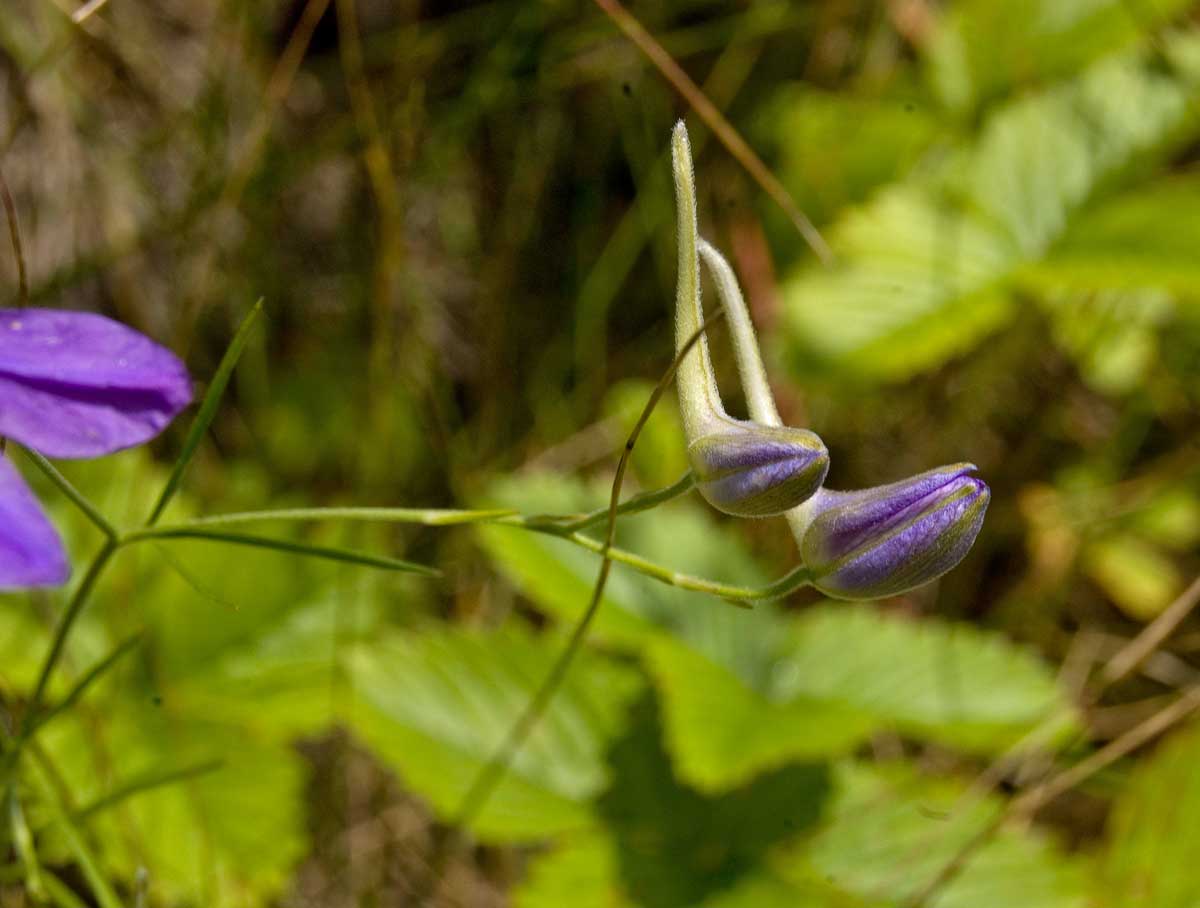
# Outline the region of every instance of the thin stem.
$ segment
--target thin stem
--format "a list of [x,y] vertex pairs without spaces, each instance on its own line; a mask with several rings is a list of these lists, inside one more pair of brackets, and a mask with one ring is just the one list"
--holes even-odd
[[728,262],[715,247],[701,237],[698,249],[712,275],[718,295],[726,314],[738,370],[751,419],[763,425],[779,427],[783,425],[770,386],[749,312],[735,275]]
[[[794,569],[778,580],[761,587],[746,587],[726,584],[675,571],[630,552],[616,547],[608,547],[607,556],[610,560],[627,566],[643,574],[668,585],[721,597],[738,606],[742,600],[759,600],[780,598],[809,583],[809,573],[806,568],[800,567]],[[605,548],[604,543],[578,532],[564,534],[549,528],[526,527],[531,530],[557,536],[595,553],[604,554]]]
[[89,596],[104,569],[120,544],[117,540],[109,538],[94,557],[83,578],[70,600],[57,628],[50,648],[39,671],[37,682],[22,719],[16,747],[18,748],[27,737],[40,710],[50,678],[61,657],[67,639],[74,624],[87,602]]
[[27,457],[110,541],[116,541],[120,534],[115,528],[83,494],[45,457],[31,448],[23,448]]
[[702,340],[703,333],[722,315],[718,312],[697,328],[681,347],[674,360],[653,391],[621,452],[613,482],[607,516],[607,528],[604,541],[600,546],[601,564],[588,604],[573,629],[566,645],[543,682],[513,725],[499,748],[478,774],[468,789],[451,822],[455,828],[463,828],[482,810],[502,779],[512,759],[538,722],[565,678],[585,639],[591,623],[598,612],[612,564],[611,554],[615,537],[620,494],[628,461],[644,425],[692,347]]
[[[674,483],[669,486],[639,494],[620,505],[617,514],[624,515],[638,513],[649,510],[691,491],[695,486],[696,480],[694,475],[690,470]],[[502,523],[518,522],[530,528],[536,528],[540,522],[544,522],[560,530],[568,532],[577,532],[604,522],[608,516],[608,507],[603,507],[574,519],[551,515],[543,518],[538,516],[520,517],[514,520],[501,520]]]
[[[751,418],[758,423],[769,426],[783,426],[769,382],[747,306],[732,268],[718,250],[702,238],[698,247],[710,271],[729,324],[738,370]],[[822,492],[818,491],[817,495],[787,511],[784,515],[799,549],[809,523],[812,504]]]
[[171,529],[164,528],[134,531],[122,538],[121,544],[137,543],[151,539],[189,539],[222,543],[238,546],[261,548],[305,556],[348,563],[381,569],[413,573],[428,577],[440,577],[440,571],[424,565],[385,556],[373,555],[350,550],[295,542],[287,540],[202,529],[179,528]]
[[189,519],[140,530],[128,537],[142,539],[170,536],[182,530],[209,529],[242,524],[278,521],[289,522],[312,522],[332,520],[363,522],[381,522],[408,523],[430,526],[448,526],[478,522],[492,522],[520,516],[513,509],[473,510],[391,508],[381,507],[329,507],[314,508],[277,509],[221,514]]
[[22,307],[29,306],[29,289],[26,264],[24,255],[16,206],[8,184],[2,170],[0,170],[0,195],[8,224],[13,251],[18,273],[18,305]]

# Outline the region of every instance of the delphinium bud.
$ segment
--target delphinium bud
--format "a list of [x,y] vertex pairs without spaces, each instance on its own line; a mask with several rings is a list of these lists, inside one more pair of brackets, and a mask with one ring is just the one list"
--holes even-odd
[[843,492],[823,490],[794,512],[797,516],[793,526],[813,586],[832,597],[852,599],[870,599],[898,594],[933,580],[955,567],[970,549],[980,529],[991,496],[988,486],[974,474],[973,464],[957,464],[931,470],[897,482],[863,490]]
[[[726,414],[716,383],[706,338],[702,337],[679,365],[677,383],[689,458],[701,494],[717,509],[736,516],[759,517],[782,514],[810,497],[819,488],[828,469],[828,452],[819,437],[806,430],[735,419]],[[693,169],[686,130],[681,121],[673,132],[672,147],[678,217],[679,267],[676,307],[676,348],[681,351],[703,324],[699,272],[699,246]]]

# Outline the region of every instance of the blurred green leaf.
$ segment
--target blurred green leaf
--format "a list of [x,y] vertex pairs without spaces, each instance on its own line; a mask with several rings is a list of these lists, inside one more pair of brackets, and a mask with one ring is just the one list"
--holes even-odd
[[914,98],[868,98],[849,94],[819,91],[807,86],[794,85],[784,87],[762,115],[764,138],[776,145],[777,173],[801,207],[816,223],[823,223],[845,205],[863,201],[874,188],[905,176],[944,129],[937,114]]
[[[776,862],[802,880],[816,878],[862,897],[871,908],[896,907],[922,890],[977,832],[987,825],[1002,806],[996,798],[967,799],[965,786],[952,780],[923,777],[911,766],[896,764],[878,767],[849,763],[838,766],[834,774],[835,792],[824,828],[809,842],[792,850],[791,860]],[[1084,862],[1066,856],[1036,831],[1003,828],[965,861],[958,874],[928,902],[929,908],[1080,908],[1089,904]]]
[[1182,589],[1183,579],[1179,571],[1165,554],[1149,543],[1130,534],[1120,533],[1090,543],[1082,554],[1082,566],[1085,573],[1104,590],[1113,603],[1135,620],[1148,621],[1160,613]]
[[1164,177],[1133,191],[1102,200],[1082,211],[1044,259],[1023,265],[1019,276],[1035,287],[1063,287],[1077,290],[1159,288],[1195,298],[1200,291],[1200,264],[1194,251],[1200,247],[1200,178],[1186,174]]
[[1195,830],[1200,827],[1200,774],[1195,770],[1200,759],[1200,726],[1194,725],[1176,734],[1133,771],[1113,810],[1108,826],[1109,841],[1103,853],[1096,902],[1110,908],[1191,908],[1200,902],[1200,839]]
[[660,690],[671,753],[682,778],[707,790],[719,790],[790,759],[808,759],[850,752],[874,730],[886,728],[986,754],[1006,749],[1043,722],[1071,723],[1069,703],[1055,683],[1053,673],[1030,654],[995,635],[930,619],[911,621],[888,617],[874,609],[838,604],[807,610],[789,627],[775,659],[754,677],[739,674],[678,642],[664,641],[648,652],[648,667]]
[[514,893],[515,908],[560,908],[566,904],[577,908],[625,908],[632,905],[620,889],[615,845],[610,836],[598,829],[564,835],[552,849],[533,858],[528,867],[525,879]]
[[1195,60],[1196,34],[1171,35],[1167,48],[1176,68],[1165,71],[1145,53],[1103,59],[1073,80],[1003,106],[986,119],[977,141],[955,151],[928,174],[885,189],[874,200],[841,216],[829,235],[839,261],[830,269],[810,268],[793,273],[784,284],[793,359],[815,358],[853,373],[877,379],[902,378],[964,352],[1008,318],[1013,308],[1008,285],[1020,265],[1041,259],[1065,231],[1073,215],[1092,195],[1139,176],[1153,157],[1200,128],[1188,101],[1200,73]]
[[[354,654],[351,674],[359,700],[349,718],[354,730],[443,816],[452,816],[479,769],[491,758],[545,676],[563,644],[559,638],[514,631],[488,633],[429,628],[417,634],[391,634]],[[603,752],[625,723],[625,709],[642,685],[637,673],[593,655],[581,655],[472,827],[476,834],[488,840],[530,840],[584,825],[591,819],[590,801],[609,780]]]
[[[132,879],[140,866],[149,870],[151,894],[165,903],[255,907],[265,893],[280,890],[308,846],[302,807],[306,765],[289,746],[267,741],[236,725],[191,721],[144,702],[112,701],[104,710],[105,732],[100,740],[88,722],[60,720],[43,733],[44,744],[78,806],[100,801],[137,781],[184,767],[220,762],[213,771],[134,793],[116,806],[86,818],[109,870],[121,879]],[[115,766],[108,747],[120,752]],[[49,850],[54,856],[58,851],[51,836]]]
[[634,712],[635,720],[610,753],[614,781],[597,806],[615,842],[621,886],[633,904],[646,908],[672,908],[699,904],[704,898],[731,887],[759,865],[769,849],[815,825],[828,792],[827,771],[820,765],[794,765],[760,776],[749,783],[718,796],[704,795],[677,780],[662,744],[652,698],[644,698]]
[[961,113],[1013,90],[1073,72],[1104,54],[1129,45],[1189,7],[1189,0],[1004,0],[964,0],[948,6],[936,24],[926,54],[930,79],[943,104]]

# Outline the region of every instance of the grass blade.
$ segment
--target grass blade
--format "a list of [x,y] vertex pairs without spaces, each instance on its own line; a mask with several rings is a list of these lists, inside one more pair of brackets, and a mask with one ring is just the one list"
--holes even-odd
[[154,526],[178,489],[184,472],[216,414],[221,399],[248,340],[250,331],[261,314],[264,301],[260,298],[245,317],[220,362],[194,420],[170,475],[147,521],[146,526]]
[[134,648],[141,640],[141,634],[135,634],[119,644],[83,676],[61,702],[38,716],[33,716],[27,734],[31,734],[61,713],[70,710],[86,692],[89,687],[102,676],[126,654]]
[[214,759],[191,765],[173,769],[150,771],[134,776],[105,795],[75,811],[72,817],[79,822],[83,822],[103,811],[111,808],[134,796],[216,771],[224,765],[224,760]]
[[418,574],[429,577],[439,577],[441,572],[427,566],[390,557],[370,554],[347,549],[322,546],[280,539],[180,526],[139,531],[124,537],[127,544],[151,539],[191,539],[275,550],[305,556],[388,570]]

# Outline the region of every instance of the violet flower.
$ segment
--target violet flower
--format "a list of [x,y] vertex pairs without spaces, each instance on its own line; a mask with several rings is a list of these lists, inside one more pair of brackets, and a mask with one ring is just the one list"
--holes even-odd
[[[185,367],[174,354],[134,330],[100,315],[45,309],[0,309],[0,435],[48,457],[69,459],[97,457],[146,442],[158,434],[192,399],[191,382]],[[19,475],[5,457],[0,454],[0,590],[64,584],[70,573],[61,541]]]
[[989,487],[974,474],[973,464],[957,464],[927,471],[891,484],[855,491],[840,492],[823,489],[797,510],[796,534],[813,586],[830,596],[854,599],[870,599],[898,594],[938,578],[957,565],[971,548],[981,527],[990,498]]

